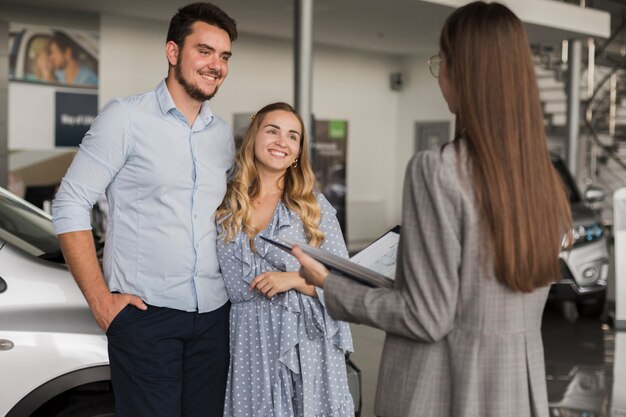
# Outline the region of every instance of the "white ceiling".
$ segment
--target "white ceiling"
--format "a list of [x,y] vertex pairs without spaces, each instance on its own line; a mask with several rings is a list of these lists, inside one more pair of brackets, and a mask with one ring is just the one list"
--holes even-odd
[[[397,55],[432,52],[437,48],[439,31],[446,17],[452,10],[452,5],[465,3],[461,0],[314,0],[314,39],[315,43]],[[240,33],[289,39],[293,38],[294,0],[212,0],[237,21]],[[108,13],[154,20],[168,21],[177,9],[195,0],[6,0],[0,0],[0,4],[26,6],[32,6],[38,8],[70,10],[94,13]],[[559,44],[562,39],[567,37],[568,33],[527,24],[530,40],[536,42]],[[525,2],[528,0],[508,0],[508,2]]]
[[[436,45],[441,25],[451,8],[415,0],[314,0],[314,40],[318,43],[395,54],[415,53],[421,44]],[[293,38],[294,26],[294,0],[212,0],[214,4],[218,5],[237,21],[240,33],[259,35],[288,39]],[[110,13],[147,19],[168,21],[177,9],[195,0],[103,0],[99,1],[79,0],[0,0],[1,4],[55,8],[97,13]]]

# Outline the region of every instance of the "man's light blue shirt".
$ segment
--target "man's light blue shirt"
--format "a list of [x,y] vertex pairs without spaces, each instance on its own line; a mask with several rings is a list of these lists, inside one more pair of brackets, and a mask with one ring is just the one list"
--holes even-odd
[[228,298],[218,264],[216,250],[215,211],[225,195],[227,178],[233,166],[234,144],[230,127],[211,112],[207,102],[203,103],[200,113],[191,128],[175,105],[164,81],[154,91],[109,102],[94,121],[62,182],[52,206],[53,223],[57,234],[91,229],[90,211],[100,194],[106,191],[110,211],[104,251],[103,268],[110,290],[137,295],[149,304],[186,311],[208,312],[221,307]]

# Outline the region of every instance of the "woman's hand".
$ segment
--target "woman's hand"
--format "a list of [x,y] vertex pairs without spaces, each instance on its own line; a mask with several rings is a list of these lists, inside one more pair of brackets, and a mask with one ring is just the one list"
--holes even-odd
[[254,278],[250,285],[250,290],[256,289],[258,291],[264,294],[267,298],[271,298],[277,294],[294,289],[304,294],[311,296],[316,296],[314,288],[306,284],[304,280],[299,276],[297,272],[284,272],[270,271],[261,274]]
[[297,258],[301,266],[299,274],[308,284],[323,288],[327,277],[328,277],[329,273],[325,266],[308,255],[303,252],[298,246],[294,246],[291,253]]

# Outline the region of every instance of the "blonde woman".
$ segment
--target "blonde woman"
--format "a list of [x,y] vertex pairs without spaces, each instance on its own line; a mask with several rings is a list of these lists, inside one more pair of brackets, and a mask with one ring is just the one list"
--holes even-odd
[[323,195],[314,192],[315,180],[310,166],[307,140],[301,117],[286,103],[275,103],[264,107],[254,116],[236,158],[237,170],[216,217],[220,234],[218,238],[218,258],[232,305],[230,327],[231,355],[224,415],[230,417],[354,416],[354,409],[347,383],[345,353],[352,350],[352,340],[348,325],[334,320],[326,313],[322,291],[306,284],[297,272],[300,266],[294,257],[266,243],[260,237],[290,237],[347,257],[347,251],[333,208]]

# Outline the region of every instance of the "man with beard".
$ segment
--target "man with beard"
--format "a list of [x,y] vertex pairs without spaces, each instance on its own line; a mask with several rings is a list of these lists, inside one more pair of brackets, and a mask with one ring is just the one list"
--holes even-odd
[[[193,417],[222,416],[225,387],[229,358],[228,335],[229,303],[217,261],[214,213],[224,197],[227,178],[233,165],[234,145],[230,127],[212,112],[208,105],[227,75],[232,42],[237,38],[236,22],[217,7],[208,3],[194,3],[180,9],[170,22],[165,51],[169,66],[167,78],[152,92],[111,101],[95,119],[61,185],[53,204],[53,221],[68,265],[87,301],[96,321],[108,337],[111,375],[115,397],[117,417]],[[95,252],[89,213],[100,194],[106,191],[109,208],[109,220],[106,236],[102,272]]]

